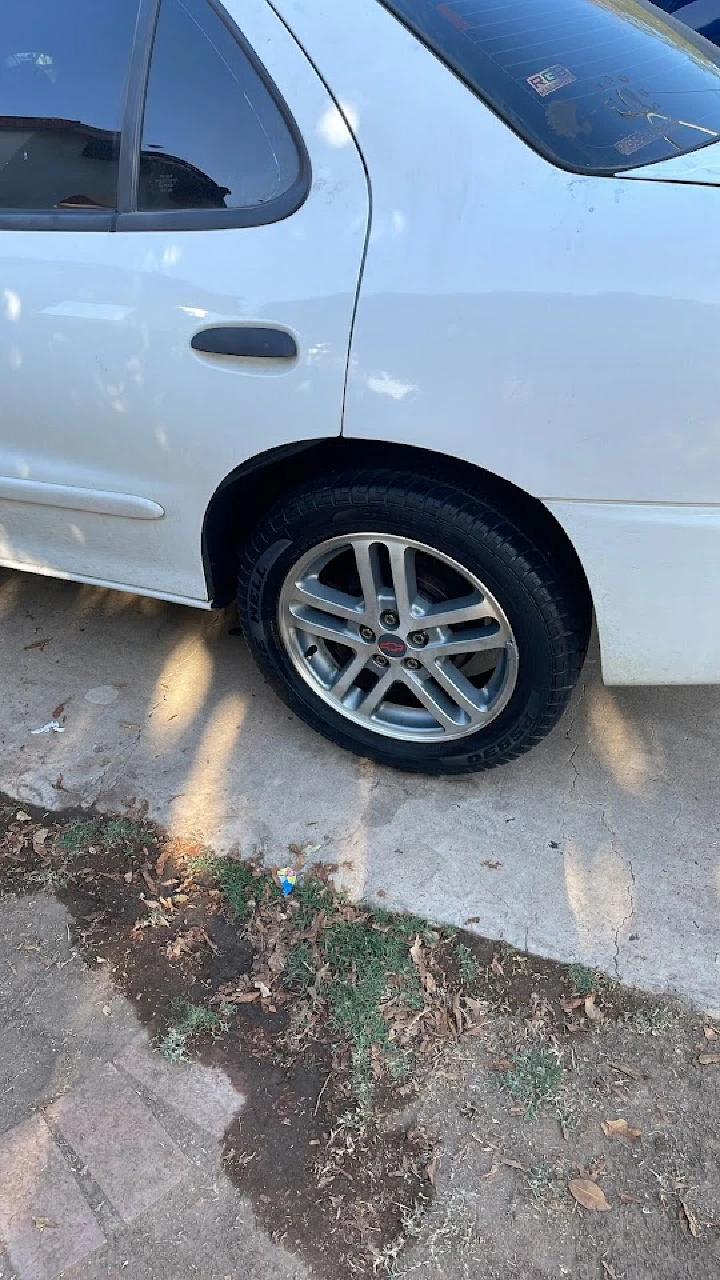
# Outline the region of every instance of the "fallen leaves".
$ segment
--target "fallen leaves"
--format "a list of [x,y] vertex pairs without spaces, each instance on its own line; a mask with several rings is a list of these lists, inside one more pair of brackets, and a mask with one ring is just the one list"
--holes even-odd
[[176,960],[185,954],[191,954],[205,946],[216,952],[217,948],[204,928],[200,926],[195,926],[179,934],[166,945],[166,954],[170,960]]
[[39,855],[43,853],[46,840],[50,834],[50,830],[45,827],[40,827],[33,832],[32,843],[34,851]]
[[589,1178],[574,1178],[568,1184],[568,1190],[577,1203],[589,1211],[600,1212],[608,1212],[611,1207],[602,1190],[595,1181]]
[[601,1122],[601,1127],[605,1135],[609,1137],[619,1136],[632,1140],[637,1140],[641,1138],[642,1134],[640,1129],[630,1126],[625,1118],[619,1118],[617,1119],[611,1119]]
[[594,995],[590,994],[584,1000],[583,1005],[585,1015],[592,1024],[599,1026],[605,1021],[605,1016],[600,1009],[597,1008],[594,1001]]
[[720,1053],[700,1053],[697,1060],[699,1064],[703,1066],[720,1064]]
[[54,1229],[58,1227],[58,1223],[50,1218],[39,1216],[33,1216],[32,1219],[33,1225],[37,1230],[42,1231],[45,1229]]

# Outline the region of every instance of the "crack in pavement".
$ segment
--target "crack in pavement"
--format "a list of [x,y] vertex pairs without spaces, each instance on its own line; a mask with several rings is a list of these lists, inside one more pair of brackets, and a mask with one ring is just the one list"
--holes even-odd
[[613,959],[614,968],[617,979],[621,981],[620,966],[620,933],[633,917],[635,910],[635,892],[636,882],[632,859],[621,852],[617,846],[617,834],[608,821],[606,808],[601,809],[601,820],[610,837],[611,849],[620,860],[628,869],[630,880],[627,890],[629,902],[629,911],[619,922],[614,931],[614,945],[615,951]]

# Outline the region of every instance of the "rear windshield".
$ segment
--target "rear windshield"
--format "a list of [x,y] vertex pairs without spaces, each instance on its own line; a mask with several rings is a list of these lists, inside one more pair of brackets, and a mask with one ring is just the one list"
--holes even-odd
[[572,171],[603,174],[652,163],[694,150],[720,138],[720,51],[644,0],[381,0],[531,145],[556,164]]

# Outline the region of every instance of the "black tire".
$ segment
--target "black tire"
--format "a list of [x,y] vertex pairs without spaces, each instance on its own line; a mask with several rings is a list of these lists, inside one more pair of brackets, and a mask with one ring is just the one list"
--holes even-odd
[[[463,488],[409,472],[379,468],[365,468],[343,474],[322,477],[281,499],[263,519],[243,553],[237,599],[241,621],[255,659],[280,697],[304,721],[337,745],[391,767],[431,774],[459,774],[485,770],[515,759],[547,735],[564,711],[585,659],[591,621],[584,591],[512,522],[512,518]],[[489,725],[464,738],[428,743],[396,741],[350,721],[320,698],[296,671],[282,641],[278,621],[278,602],[283,582],[298,558],[315,545],[339,535],[372,531],[416,539],[438,549],[475,573],[499,601],[513,629],[519,652],[518,679],[509,702]]]

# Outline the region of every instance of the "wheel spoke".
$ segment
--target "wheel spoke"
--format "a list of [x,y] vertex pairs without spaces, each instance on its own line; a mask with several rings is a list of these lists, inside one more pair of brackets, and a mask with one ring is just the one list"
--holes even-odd
[[424,652],[429,657],[445,657],[498,650],[505,648],[508,642],[507,638],[502,627],[498,626],[491,630],[487,627],[470,629],[449,640],[439,640],[430,644]]
[[315,576],[296,582],[293,593],[296,601],[309,608],[347,620],[363,620],[365,613],[363,600],[320,583]]
[[416,673],[403,669],[401,677],[425,708],[442,727],[447,730],[457,730],[461,718],[457,715],[458,709],[457,704],[447,697],[441,688],[432,685],[422,673]]
[[452,663],[441,660],[433,663],[431,670],[432,676],[445,691],[454,703],[469,716],[471,722],[477,722],[487,714],[487,699],[482,690],[477,689],[467,677],[456,667]]
[[352,687],[367,663],[369,655],[367,652],[358,652],[353,655],[339,672],[331,687],[332,694],[341,701]]
[[421,621],[425,627],[442,627],[475,621],[484,618],[496,619],[495,611],[481,592],[475,591],[467,596],[429,606],[423,613]]
[[347,645],[355,649],[362,643],[359,638],[348,626],[342,618],[334,618],[330,615],[296,604],[290,604],[289,611],[299,629],[313,636]]
[[384,673],[373,688],[359,704],[356,711],[364,717],[370,717],[375,711],[387,694],[397,678],[397,672],[391,669]]
[[390,557],[391,572],[397,612],[401,620],[408,624],[414,616],[413,609],[417,602],[416,559],[415,549],[397,541],[387,543]]
[[361,586],[365,617],[368,623],[376,629],[379,623],[379,616],[382,606],[380,602],[383,590],[382,576],[378,543],[368,540],[357,540],[353,546]]

